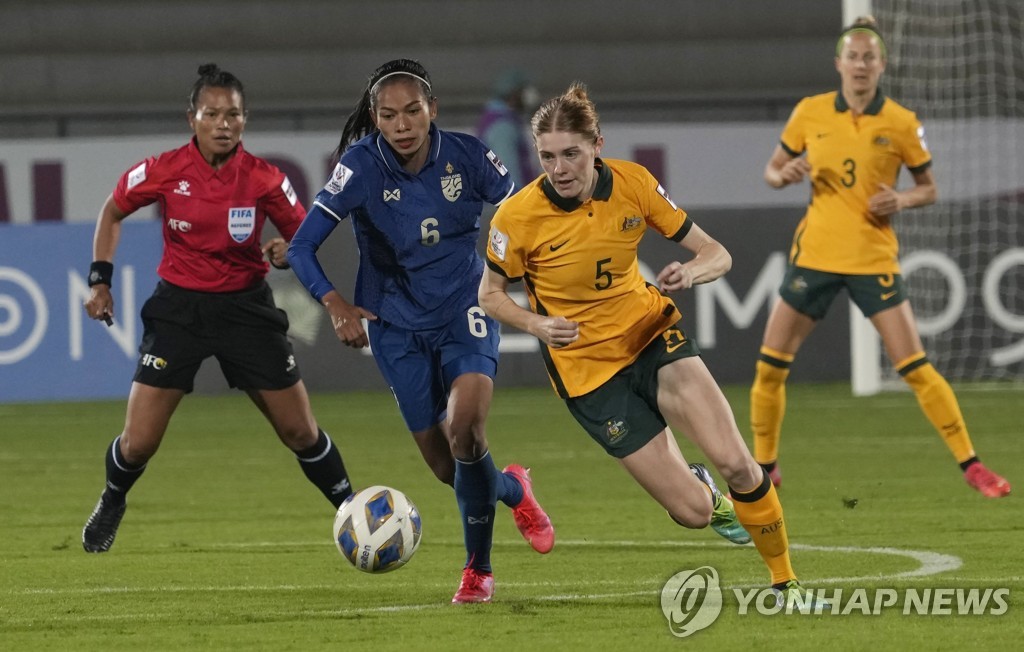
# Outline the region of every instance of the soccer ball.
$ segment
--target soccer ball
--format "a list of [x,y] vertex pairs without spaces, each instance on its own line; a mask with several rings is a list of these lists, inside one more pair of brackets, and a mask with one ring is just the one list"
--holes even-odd
[[401,491],[385,486],[377,485],[365,488],[348,497],[338,509],[334,522],[333,531],[336,544],[341,554],[356,568],[367,573],[380,573],[392,571],[406,564],[416,551],[420,542],[422,529],[421,519],[417,508]]

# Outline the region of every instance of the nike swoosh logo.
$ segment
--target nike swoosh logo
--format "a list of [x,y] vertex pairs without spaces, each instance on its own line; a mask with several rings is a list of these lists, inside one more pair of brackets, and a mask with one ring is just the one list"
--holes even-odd
[[827,132],[825,133],[819,133],[817,134],[817,138],[820,139],[825,137],[829,135],[829,133]]
[[897,294],[897,291],[892,291],[890,292],[884,293],[880,295],[881,301],[885,301]]
[[565,241],[557,245],[550,245],[550,251],[554,252],[555,251],[556,251],[562,247],[566,244],[567,244],[568,240]]
[[677,343],[672,343],[666,344],[666,352],[670,353],[673,352],[687,343],[687,339]]

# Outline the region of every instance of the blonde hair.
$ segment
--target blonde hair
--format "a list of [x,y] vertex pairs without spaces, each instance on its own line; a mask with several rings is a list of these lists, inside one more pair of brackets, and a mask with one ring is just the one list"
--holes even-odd
[[851,25],[844,28],[837,41],[836,48],[836,57],[839,57],[846,38],[854,34],[861,33],[867,34],[877,39],[880,48],[882,59],[887,59],[887,50],[886,45],[878,29],[876,19],[870,15],[857,17]]
[[543,103],[533,116],[531,122],[532,133],[535,139],[541,134],[557,131],[580,134],[586,137],[592,142],[596,142],[600,136],[599,116],[595,105],[588,95],[587,88],[582,82],[574,81],[564,93]]

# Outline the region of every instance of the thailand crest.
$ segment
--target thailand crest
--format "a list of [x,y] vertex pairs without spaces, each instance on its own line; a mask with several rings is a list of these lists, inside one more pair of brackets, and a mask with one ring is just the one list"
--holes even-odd
[[446,164],[445,171],[449,174],[440,177],[440,181],[442,192],[446,199],[450,202],[455,202],[460,196],[462,192],[462,179],[461,174],[457,173],[453,174],[454,168],[450,162]]

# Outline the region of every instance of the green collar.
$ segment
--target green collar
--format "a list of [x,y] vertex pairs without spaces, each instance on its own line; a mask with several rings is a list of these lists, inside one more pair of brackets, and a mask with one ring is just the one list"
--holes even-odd
[[[867,106],[864,111],[864,115],[877,115],[880,111],[886,99],[885,95],[878,89],[875,96]],[[836,112],[845,112],[849,110],[849,106],[843,95],[841,90],[836,94],[835,105]]]
[[[595,168],[598,172],[598,176],[592,199],[606,201],[611,197],[613,176],[610,170],[600,158],[595,158]],[[546,176],[542,183],[542,189],[549,200],[557,207],[566,212],[572,212],[581,206],[582,202],[575,198],[564,198],[560,196],[550,183]]]

